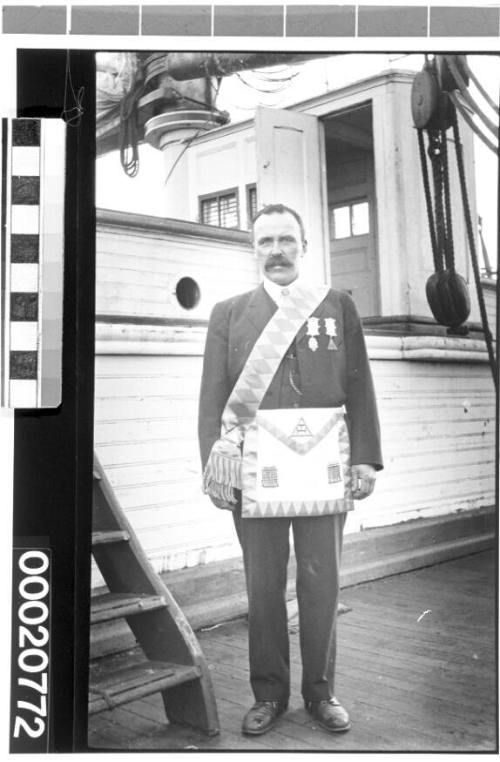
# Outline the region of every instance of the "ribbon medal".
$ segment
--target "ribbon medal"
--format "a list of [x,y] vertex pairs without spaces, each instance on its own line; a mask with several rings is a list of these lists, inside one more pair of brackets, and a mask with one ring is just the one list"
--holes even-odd
[[318,346],[318,342],[316,337],[319,335],[319,318],[309,317],[307,321],[307,335],[309,336],[308,345],[312,352],[317,350]]
[[332,318],[324,318],[325,330],[326,334],[330,337],[328,344],[328,350],[337,350],[337,346],[333,340],[333,338],[337,336],[336,323],[336,319]]

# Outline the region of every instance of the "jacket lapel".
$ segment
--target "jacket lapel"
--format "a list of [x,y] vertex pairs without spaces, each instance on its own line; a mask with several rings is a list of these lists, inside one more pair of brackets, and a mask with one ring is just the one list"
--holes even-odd
[[246,309],[244,313],[244,318],[250,322],[256,330],[258,336],[260,335],[272,316],[278,307],[267,293],[262,283],[253,293],[249,301]]

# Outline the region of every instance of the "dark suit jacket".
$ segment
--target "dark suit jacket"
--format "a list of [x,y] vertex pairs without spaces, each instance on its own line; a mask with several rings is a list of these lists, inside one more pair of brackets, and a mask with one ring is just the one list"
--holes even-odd
[[[378,469],[382,468],[379,425],[372,379],[360,320],[352,298],[345,292],[330,290],[313,315],[320,318],[330,317],[336,320],[337,337],[333,338],[338,350],[328,350],[328,339],[321,320],[317,351],[312,351],[308,345],[307,326],[303,326],[297,335],[294,350],[299,373],[301,396],[294,397],[293,405],[297,407],[336,407],[345,405],[351,441],[351,464],[371,464]],[[209,320],[199,401],[199,435],[202,464],[204,468],[213,444],[220,436],[222,411],[254,344],[277,307],[261,284],[257,289],[216,304]],[[261,410],[290,406],[290,396],[282,393],[285,359],[278,370],[261,404]]]

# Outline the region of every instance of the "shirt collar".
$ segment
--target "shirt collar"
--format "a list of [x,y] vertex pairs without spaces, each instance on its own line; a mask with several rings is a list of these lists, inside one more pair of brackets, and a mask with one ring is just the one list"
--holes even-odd
[[268,294],[275,303],[279,305],[282,297],[282,293],[285,288],[289,294],[293,292],[299,283],[300,281],[300,276],[295,280],[286,286],[279,285],[270,280],[264,276],[263,283],[264,288]]

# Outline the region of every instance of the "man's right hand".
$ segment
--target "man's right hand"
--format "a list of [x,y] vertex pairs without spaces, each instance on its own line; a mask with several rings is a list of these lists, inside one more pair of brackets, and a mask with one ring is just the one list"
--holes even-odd
[[209,497],[211,501],[214,505],[220,509],[224,509],[232,511],[236,508],[236,503],[229,503],[221,499],[215,498],[209,495]]

